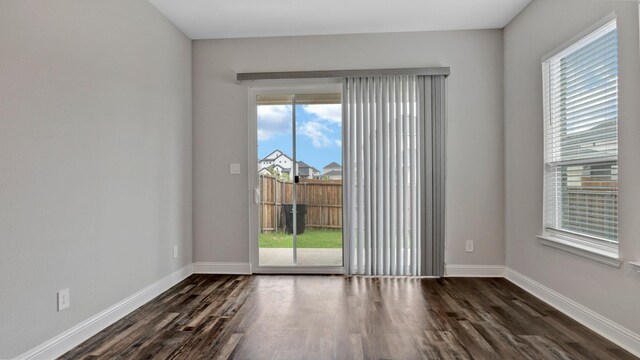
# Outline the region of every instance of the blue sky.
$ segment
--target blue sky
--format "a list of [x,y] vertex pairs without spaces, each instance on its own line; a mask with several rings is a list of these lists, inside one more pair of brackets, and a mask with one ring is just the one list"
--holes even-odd
[[[338,164],[342,164],[341,145],[341,105],[337,104],[330,105],[296,105],[297,127],[297,161],[303,161],[321,171],[323,167],[334,161]],[[262,159],[277,148],[292,157],[292,123],[291,119],[292,113],[290,105],[259,105],[258,110],[258,158]]]

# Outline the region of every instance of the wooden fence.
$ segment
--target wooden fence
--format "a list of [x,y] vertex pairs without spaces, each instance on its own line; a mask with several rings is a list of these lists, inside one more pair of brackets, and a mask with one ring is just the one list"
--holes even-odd
[[[342,181],[334,180],[300,179],[296,189],[296,203],[306,205],[307,211],[305,217],[306,228],[337,229],[342,229]],[[293,197],[293,183],[265,175],[261,175],[260,180],[260,216],[261,232],[284,231],[285,222],[283,204],[291,204]]]
[[618,197],[617,190],[618,186],[617,181],[607,181],[593,180],[588,177],[583,177],[581,181],[581,187],[568,186],[564,191],[562,217],[562,228],[580,233],[586,232],[588,234],[608,239],[614,234],[617,238],[617,222],[612,220],[612,216],[617,216],[617,211]]

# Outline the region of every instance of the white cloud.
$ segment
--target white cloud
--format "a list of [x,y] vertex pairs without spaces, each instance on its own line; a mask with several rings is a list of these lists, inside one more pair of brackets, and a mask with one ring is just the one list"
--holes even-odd
[[319,119],[328,121],[334,123],[340,124],[342,120],[342,108],[340,104],[318,104],[314,105],[306,105],[302,108],[309,114],[313,115]]
[[292,120],[291,106],[283,105],[261,105],[257,107],[258,136],[258,140],[267,140],[276,135],[291,133]]
[[330,139],[327,134],[333,131],[324,124],[318,121],[309,121],[302,124],[298,129],[298,133],[307,137],[311,140],[313,147],[318,148],[323,148],[328,147],[335,144],[334,140]]
[[[341,125],[341,105],[322,105],[306,105],[303,107],[304,111],[313,116],[312,120],[306,121],[298,125],[297,133],[310,139],[313,147],[318,148],[325,148],[334,146],[341,147],[340,133],[333,137],[337,125]],[[262,105],[257,107],[258,119],[258,140],[268,140],[278,135],[291,134],[292,118],[291,107],[287,105]]]

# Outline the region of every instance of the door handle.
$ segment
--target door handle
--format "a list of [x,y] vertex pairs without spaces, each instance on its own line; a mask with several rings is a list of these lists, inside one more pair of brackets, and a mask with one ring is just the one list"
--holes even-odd
[[255,188],[254,189],[254,200],[255,204],[260,204],[260,191],[258,187],[257,187]]

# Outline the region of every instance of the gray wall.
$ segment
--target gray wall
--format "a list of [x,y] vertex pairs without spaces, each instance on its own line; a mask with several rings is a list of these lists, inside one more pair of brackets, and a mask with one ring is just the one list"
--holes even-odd
[[618,13],[619,43],[619,223],[620,255],[627,259],[640,259],[640,169],[638,158],[640,151],[640,74],[638,12],[637,1],[536,0],[504,29],[504,46],[506,185],[506,215],[507,265],[511,268],[638,333],[640,329],[640,276],[626,265],[620,270],[540,245],[536,237],[542,229],[543,171],[543,124],[541,70],[541,57],[614,11]]
[[[0,8],[0,292],[0,359],[16,356],[112,305],[176,270],[192,262],[192,219],[191,42],[177,30],[145,0],[1,0]],[[56,312],[56,291],[67,287],[71,290],[71,307],[63,312]],[[179,259],[172,259],[172,247],[176,243],[180,248]]]
[[[248,204],[250,195],[247,177],[248,125],[248,83],[235,84],[235,72],[438,66],[450,66],[452,74],[449,79],[449,105],[447,223],[447,242],[446,261],[450,264],[504,264],[504,231],[503,212],[504,198],[502,96],[502,30],[484,30],[480,31],[464,31],[322,36],[193,41],[194,127],[194,260],[202,262],[249,262]],[[228,175],[228,162],[243,163],[242,176]],[[464,253],[464,243],[466,239],[475,240],[475,253]]]

